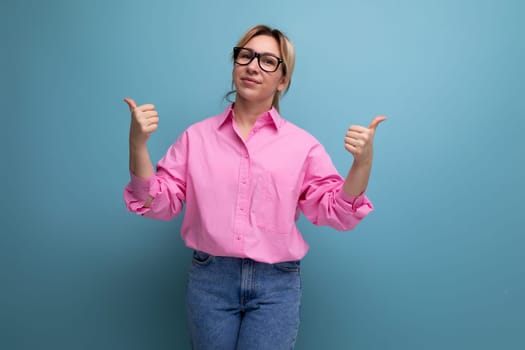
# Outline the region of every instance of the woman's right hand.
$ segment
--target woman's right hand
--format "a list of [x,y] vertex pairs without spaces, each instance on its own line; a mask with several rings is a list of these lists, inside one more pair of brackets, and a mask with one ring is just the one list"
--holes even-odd
[[134,100],[130,98],[125,98],[124,100],[128,105],[131,113],[130,136],[130,144],[137,146],[141,146],[145,145],[149,137],[158,127],[159,117],[154,105],[152,104],[146,104],[139,106],[137,106]]

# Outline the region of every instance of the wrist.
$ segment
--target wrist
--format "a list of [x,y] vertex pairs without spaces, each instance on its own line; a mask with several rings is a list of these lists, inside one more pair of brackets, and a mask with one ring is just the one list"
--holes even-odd
[[143,139],[134,137],[130,137],[129,142],[129,144],[130,150],[139,152],[142,151],[147,150],[147,139]]
[[368,157],[370,158],[362,159],[354,159],[352,166],[352,168],[361,169],[367,169],[371,168],[372,164],[372,157]]

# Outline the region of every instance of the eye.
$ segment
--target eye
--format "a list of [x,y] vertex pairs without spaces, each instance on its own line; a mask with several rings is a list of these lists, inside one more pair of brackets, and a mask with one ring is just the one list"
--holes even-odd
[[238,58],[245,59],[251,59],[253,56],[253,51],[249,49],[242,48],[239,50],[238,57]]
[[242,50],[239,55],[239,58],[245,59],[249,59],[254,55],[250,52],[245,50]]
[[262,57],[262,60],[263,64],[274,67],[275,66],[276,66],[278,61],[277,60],[275,57],[267,55],[266,55]]

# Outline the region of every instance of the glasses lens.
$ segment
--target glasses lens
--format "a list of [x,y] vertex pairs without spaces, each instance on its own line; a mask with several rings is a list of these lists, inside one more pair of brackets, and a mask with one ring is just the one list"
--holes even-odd
[[250,63],[254,56],[254,52],[251,50],[244,48],[235,48],[235,62],[239,64],[246,64]]
[[276,70],[279,64],[279,62],[277,58],[271,55],[261,55],[260,58],[260,65],[263,70],[270,72],[272,72]]

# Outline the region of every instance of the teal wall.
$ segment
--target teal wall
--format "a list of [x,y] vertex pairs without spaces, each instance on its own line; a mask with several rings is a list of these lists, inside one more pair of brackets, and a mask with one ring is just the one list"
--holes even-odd
[[0,249],[0,349],[187,349],[188,339],[183,299],[190,252],[179,237],[180,218],[170,222],[156,222],[126,212],[121,193],[128,180],[127,144],[129,113],[121,98],[131,96],[139,103],[151,102],[157,105],[162,122],[149,143],[153,160],[158,160],[187,125],[221,111],[226,104],[221,97],[230,89],[231,74],[230,49],[249,26],[263,22],[282,29],[294,41],[297,51],[297,66],[291,89],[281,105],[284,116],[314,134],[325,145],[338,169],[345,174],[352,160],[343,147],[343,136],[349,124],[366,124],[378,113],[390,118],[377,129],[375,165],[368,193],[377,208],[354,232],[343,233],[315,227],[302,218],[299,225],[312,248],[302,264],[304,294],[300,335],[296,349],[419,349],[525,349],[525,232],[523,228],[525,163],[525,3],[518,0],[274,1],[105,1],[6,1],[0,5],[1,21],[2,190]]

